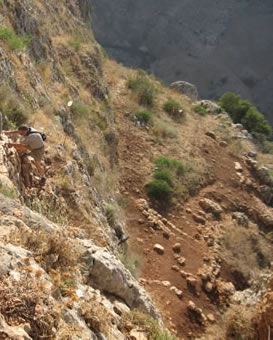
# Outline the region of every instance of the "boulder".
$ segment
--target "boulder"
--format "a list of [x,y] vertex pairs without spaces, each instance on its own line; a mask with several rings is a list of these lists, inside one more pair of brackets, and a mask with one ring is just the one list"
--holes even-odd
[[150,298],[142,287],[138,283],[131,274],[115,256],[111,254],[104,248],[97,247],[90,241],[82,240],[82,244],[85,250],[82,254],[81,260],[85,268],[83,268],[84,272],[88,272],[88,283],[92,286],[97,287],[102,291],[120,298],[131,308],[137,308],[146,313],[151,314],[155,319],[160,319],[160,315],[154,306]]
[[135,328],[130,331],[130,340],[148,340],[148,336],[146,332],[141,329],[137,328]]
[[220,141],[219,145],[224,148],[227,147],[228,143],[227,142],[223,140],[224,141]]
[[220,217],[223,212],[222,207],[221,209],[220,205],[213,201],[209,199],[205,198],[199,201],[200,206],[207,212],[211,212],[213,214],[218,218],[220,218]]
[[183,294],[182,290],[181,290],[174,286],[170,287],[170,290],[176,294],[179,299],[180,297],[180,300],[183,296]]
[[187,260],[183,257],[179,257],[176,259],[177,263],[181,266],[184,266],[186,261]]
[[159,244],[155,244],[153,247],[154,251],[156,251],[159,255],[163,255],[165,250],[164,251],[164,247]]
[[207,314],[207,319],[210,323],[214,323],[216,321],[214,315],[210,313],[211,314]]
[[214,132],[210,131],[208,131],[204,134],[211,138],[215,140],[216,140],[216,136]]
[[234,165],[236,171],[238,172],[242,172],[243,170],[243,169],[240,163],[239,162],[235,162]]
[[184,81],[177,81],[170,84],[170,88],[175,90],[180,93],[187,96],[192,100],[194,101],[198,100],[198,92],[196,86],[188,82]]
[[248,218],[244,213],[238,212],[234,212],[232,215],[232,219],[236,220],[237,224],[241,226],[243,226],[247,228],[248,226],[248,222],[249,222]]
[[265,204],[273,206],[272,205],[273,201],[273,188],[269,186],[265,185],[262,185],[258,187],[258,190],[260,194],[261,198]]
[[218,293],[223,297],[228,297],[234,294],[236,290],[232,282],[225,282],[221,280],[216,280],[216,284]]
[[197,284],[197,279],[193,277],[187,277],[186,281],[189,286],[193,288],[196,288]]
[[175,244],[174,244],[172,248],[175,253],[180,253],[181,249],[181,243],[177,243]]
[[208,113],[216,115],[217,114],[221,113],[222,110],[220,106],[213,102],[209,100],[201,100],[201,101],[197,103],[201,105],[207,110]]
[[195,222],[205,225],[206,221],[206,220],[205,218],[201,216],[196,214],[192,214],[192,216]]

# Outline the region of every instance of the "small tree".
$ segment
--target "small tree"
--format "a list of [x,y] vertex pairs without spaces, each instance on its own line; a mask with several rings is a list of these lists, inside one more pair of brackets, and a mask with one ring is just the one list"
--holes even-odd
[[230,92],[225,94],[220,98],[220,102],[221,107],[229,113],[234,123],[239,123],[243,124],[246,129],[250,132],[260,134],[264,134],[268,139],[272,134],[272,129],[269,123],[267,122],[262,113],[259,112],[256,107],[252,105],[249,101],[240,99],[240,96]]
[[234,123],[241,123],[241,121],[250,107],[252,106],[249,102],[245,100],[241,100],[240,96],[230,92],[226,92],[220,99],[220,105],[225,111],[229,113]]
[[267,136],[268,137],[270,137],[272,133],[272,129],[269,124],[264,118],[264,117],[255,107],[251,107],[247,112],[243,119],[242,118],[242,123],[246,128],[248,130],[252,132],[261,133]]

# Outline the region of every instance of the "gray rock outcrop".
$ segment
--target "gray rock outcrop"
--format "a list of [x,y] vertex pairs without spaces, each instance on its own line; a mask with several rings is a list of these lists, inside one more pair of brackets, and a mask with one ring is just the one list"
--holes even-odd
[[83,241],[82,243],[85,248],[85,251],[81,258],[85,265],[85,269],[88,273],[88,280],[93,286],[98,287],[103,291],[121,298],[127,303],[130,308],[137,308],[153,316],[154,318],[159,319],[160,315],[154,306],[151,300],[145,291],[136,281],[129,272],[115,256],[111,254],[105,249],[94,246],[91,241]]
[[184,81],[177,81],[170,84],[170,88],[175,90],[180,93],[187,96],[188,97],[192,100],[195,101],[198,99],[198,92],[196,86],[188,82]]

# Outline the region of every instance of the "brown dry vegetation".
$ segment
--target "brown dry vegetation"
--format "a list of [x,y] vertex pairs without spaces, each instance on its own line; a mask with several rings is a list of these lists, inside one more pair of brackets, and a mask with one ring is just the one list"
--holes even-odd
[[[34,281],[27,271],[20,274],[22,278],[18,281],[9,277],[2,277],[0,283],[0,310],[6,321],[11,326],[16,326],[27,323],[29,324],[29,335],[35,339],[51,339],[55,336],[54,332],[54,328],[57,327],[60,319],[60,312],[57,308],[56,311],[51,304],[48,297],[47,292],[43,291],[43,287],[38,280]],[[1,330],[0,332],[0,338],[1,336]]]

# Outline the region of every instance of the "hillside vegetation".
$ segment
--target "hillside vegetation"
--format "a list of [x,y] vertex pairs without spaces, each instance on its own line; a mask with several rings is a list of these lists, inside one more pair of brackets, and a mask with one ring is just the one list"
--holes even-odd
[[196,102],[166,87],[154,77],[141,70],[131,70],[109,59],[95,40],[89,27],[90,9],[88,1],[2,0],[0,4],[0,105],[4,129],[13,129],[26,123],[47,135],[45,165],[47,184],[41,188],[37,171],[30,157],[20,157],[14,148],[8,148],[9,137],[2,133],[0,144],[0,339],[162,340],[189,339],[264,339],[273,316],[270,286],[272,282],[273,181],[271,175],[273,163],[271,154],[258,153],[250,133],[232,122],[230,116],[210,101]]

